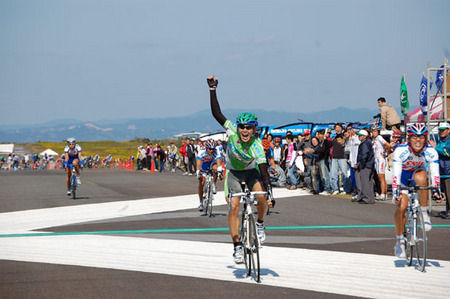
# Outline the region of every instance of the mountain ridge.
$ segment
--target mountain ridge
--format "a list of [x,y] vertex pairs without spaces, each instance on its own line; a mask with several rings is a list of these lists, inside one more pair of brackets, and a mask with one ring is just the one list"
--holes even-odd
[[[66,119],[54,120],[40,124],[28,125],[9,125],[0,127],[0,142],[27,142],[48,141],[59,142],[70,136],[74,136],[79,140],[87,141],[104,140],[113,140],[118,141],[131,140],[137,138],[163,139],[170,138],[179,133],[195,131],[210,133],[223,130],[212,116],[210,110],[206,109],[184,116],[157,118],[138,118],[110,119],[95,121],[82,121],[74,119]],[[273,125],[278,126],[298,122],[366,122],[371,121],[374,114],[378,113],[378,109],[351,109],[343,106],[323,111],[304,113],[300,112],[270,111],[259,109],[251,109],[258,117],[260,125]],[[224,109],[223,114],[232,120],[244,109]]]

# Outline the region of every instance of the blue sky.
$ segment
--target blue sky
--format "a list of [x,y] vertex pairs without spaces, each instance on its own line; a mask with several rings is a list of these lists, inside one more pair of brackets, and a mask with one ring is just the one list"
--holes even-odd
[[0,124],[40,123],[56,119],[69,118],[92,121],[106,119],[178,116],[209,108],[209,95],[205,78],[212,73],[219,77],[219,98],[222,108],[233,108],[307,112],[334,108],[339,106],[376,109],[376,98],[384,96],[398,108],[401,76],[405,73],[411,106],[417,105],[420,79],[427,66],[440,66],[446,56],[450,59],[450,20],[447,15],[450,10],[450,0],[402,1],[344,1],[282,1],[215,1],[71,0],[0,0],[0,102],[2,113]]

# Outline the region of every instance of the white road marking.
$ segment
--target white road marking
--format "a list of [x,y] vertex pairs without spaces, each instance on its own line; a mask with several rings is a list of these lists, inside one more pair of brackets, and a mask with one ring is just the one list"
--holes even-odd
[[[245,276],[244,266],[232,264],[232,245],[221,243],[114,236],[86,235],[66,235],[60,236],[0,238],[0,259],[115,269],[156,273],[250,283],[255,283]],[[441,278],[450,276],[450,261],[430,260],[426,273],[422,273],[411,267],[407,267],[404,261],[388,256],[265,246],[261,252],[262,282],[266,285],[365,297],[390,298],[447,298],[448,288]],[[13,212],[0,214],[0,234],[26,233],[41,228],[113,218],[195,208],[198,201],[197,195],[187,195],[174,197],[136,200]],[[276,198],[306,195],[305,191],[276,189]],[[223,194],[217,194],[215,205],[224,204]]]
[[[23,237],[2,239],[0,243],[0,259],[114,269],[155,273],[250,283],[255,282],[245,276],[244,265],[234,265],[232,261],[232,244],[187,241],[108,236],[78,236]],[[407,267],[403,262],[389,256],[274,247],[266,246],[261,251],[262,284],[267,285],[354,296],[385,298],[443,298],[448,292],[448,287],[441,278],[450,276],[450,261],[433,261],[429,265],[427,273],[422,273],[412,267]]]
[[[4,213],[0,213],[0,234],[6,234],[25,233],[42,228],[66,225],[77,223],[120,217],[132,216],[196,208],[199,202],[197,194],[181,196],[154,198],[135,200],[81,205],[20,211]],[[284,189],[274,189],[274,193],[275,198],[283,198],[297,196],[303,196],[309,194],[305,191],[299,190],[288,190]],[[223,192],[218,192],[215,196],[214,205],[222,205],[226,204],[225,198]]]

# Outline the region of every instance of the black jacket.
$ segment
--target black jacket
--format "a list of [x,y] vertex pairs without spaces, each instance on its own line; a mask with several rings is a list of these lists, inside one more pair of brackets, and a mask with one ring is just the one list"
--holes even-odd
[[186,146],[187,156],[187,157],[191,159],[195,158],[195,146],[193,144],[189,144]]
[[359,146],[358,148],[357,163],[359,169],[366,169],[364,168],[374,169],[375,160],[374,157],[374,153],[372,145],[372,139],[368,138],[362,142]]
[[326,160],[329,158],[330,154],[330,150],[332,146],[332,144],[329,140],[325,138],[325,139],[320,145],[317,151],[314,152],[317,154],[318,154],[318,160]]

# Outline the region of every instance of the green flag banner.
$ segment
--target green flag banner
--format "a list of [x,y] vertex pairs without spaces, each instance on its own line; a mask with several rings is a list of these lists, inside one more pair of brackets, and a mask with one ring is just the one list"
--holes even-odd
[[408,96],[407,89],[404,78],[404,76],[402,76],[401,84],[400,89],[400,101],[401,111],[404,116],[406,116],[408,112],[409,106]]

